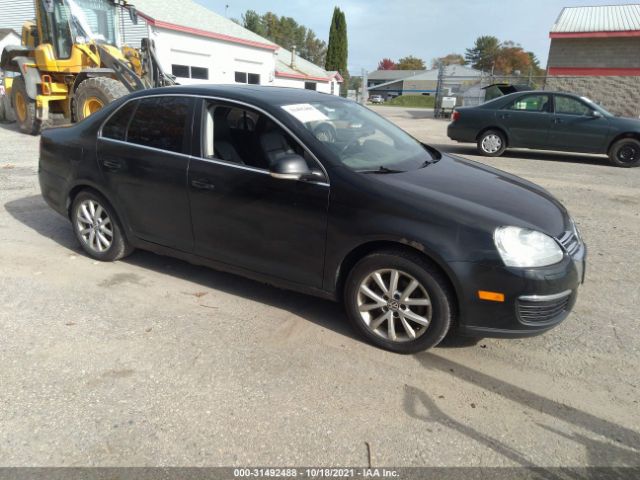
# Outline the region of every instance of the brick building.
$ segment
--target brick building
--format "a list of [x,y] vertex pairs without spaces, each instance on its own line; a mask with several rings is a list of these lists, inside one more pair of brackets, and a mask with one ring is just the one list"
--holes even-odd
[[617,115],[640,117],[640,4],[617,5],[564,8],[550,32],[551,44],[549,54],[546,89],[568,91],[587,96]]

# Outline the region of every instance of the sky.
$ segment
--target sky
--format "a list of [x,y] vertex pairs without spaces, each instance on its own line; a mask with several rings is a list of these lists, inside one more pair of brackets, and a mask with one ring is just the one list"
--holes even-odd
[[534,52],[540,60],[541,66],[545,68],[549,46],[548,33],[564,6],[570,6],[638,3],[633,1],[599,0],[479,0],[344,0],[329,2],[322,0],[195,0],[220,14],[239,19],[246,10],[252,9],[260,13],[271,11],[279,15],[289,16],[314,31],[319,38],[327,41],[334,6],[338,6],[345,12],[348,30],[349,48],[348,67],[351,75],[360,75],[363,68],[369,71],[375,70],[380,59],[389,58],[396,60],[409,54],[423,59],[429,67],[432,59],[450,53],[464,53],[466,48],[471,47],[478,36],[493,35],[503,41],[511,40],[522,45],[525,50]]

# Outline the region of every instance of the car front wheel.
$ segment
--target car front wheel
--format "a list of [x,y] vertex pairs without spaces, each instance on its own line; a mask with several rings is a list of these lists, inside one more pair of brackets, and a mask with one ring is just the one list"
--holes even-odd
[[91,257],[100,261],[116,261],[130,254],[132,250],[123,234],[122,230],[114,211],[104,197],[91,191],[83,191],[76,196],[73,202],[71,213],[71,220],[73,224],[74,232],[83,250]]
[[371,254],[358,262],[350,272],[345,285],[344,300],[348,316],[355,329],[361,333],[372,343],[382,348],[399,353],[416,353],[433,347],[440,343],[450,329],[453,319],[454,304],[453,297],[447,282],[442,273],[417,254],[401,251],[385,251]]
[[484,132],[479,136],[477,146],[479,153],[484,156],[497,157],[503,154],[506,149],[506,140],[503,134],[496,130],[489,130]]
[[610,162],[615,166],[627,168],[640,166],[640,141],[630,138],[626,138],[618,141],[613,145],[609,153]]

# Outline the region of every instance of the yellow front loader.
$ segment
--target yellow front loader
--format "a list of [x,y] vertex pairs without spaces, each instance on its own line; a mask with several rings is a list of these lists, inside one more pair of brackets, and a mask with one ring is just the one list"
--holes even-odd
[[152,41],[144,39],[140,50],[125,46],[118,49],[118,14],[127,11],[133,22],[137,24],[137,14],[134,7],[121,0],[35,0],[36,20],[23,24],[21,46],[6,46],[0,60],[0,67],[5,73],[5,91],[13,114],[23,132],[36,135],[55,116],[62,116],[70,122],[80,121],[109,103],[132,91],[175,84],[174,78],[164,73],[158,62]]

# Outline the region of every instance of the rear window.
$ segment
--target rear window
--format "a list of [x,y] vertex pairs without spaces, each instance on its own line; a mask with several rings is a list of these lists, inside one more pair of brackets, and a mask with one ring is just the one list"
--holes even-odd
[[114,114],[104,126],[102,132],[102,136],[104,137],[122,141],[126,141],[126,132],[136,106],[137,102],[129,102]]
[[186,144],[185,140],[188,115],[192,99],[185,97],[154,97],[140,100],[138,108],[128,130],[127,141],[136,144],[179,153],[184,153]]

